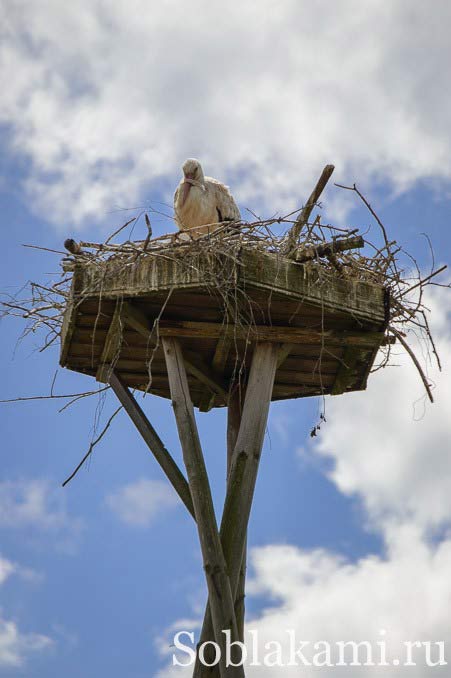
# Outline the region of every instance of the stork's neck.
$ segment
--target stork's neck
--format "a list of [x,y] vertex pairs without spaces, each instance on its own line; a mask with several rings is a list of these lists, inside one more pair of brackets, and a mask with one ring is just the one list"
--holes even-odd
[[194,179],[190,177],[185,176],[184,179],[184,183],[190,184],[190,185],[199,187],[203,190],[205,190],[205,184],[203,180],[202,181]]

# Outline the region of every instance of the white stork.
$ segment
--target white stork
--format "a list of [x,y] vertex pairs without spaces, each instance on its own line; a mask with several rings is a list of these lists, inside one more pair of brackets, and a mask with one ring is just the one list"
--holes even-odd
[[204,176],[200,161],[191,158],[186,160],[182,167],[184,177],[177,188],[174,197],[174,209],[176,222],[180,230],[196,229],[195,233],[200,235],[207,232],[216,230],[223,221],[240,221],[241,217],[239,210],[227,186],[212,178]]

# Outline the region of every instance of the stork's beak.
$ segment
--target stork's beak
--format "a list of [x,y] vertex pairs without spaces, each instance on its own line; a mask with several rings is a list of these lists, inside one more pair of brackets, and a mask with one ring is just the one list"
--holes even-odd
[[188,197],[190,189],[191,189],[191,184],[190,182],[185,180],[182,185],[181,192],[181,207],[183,207]]

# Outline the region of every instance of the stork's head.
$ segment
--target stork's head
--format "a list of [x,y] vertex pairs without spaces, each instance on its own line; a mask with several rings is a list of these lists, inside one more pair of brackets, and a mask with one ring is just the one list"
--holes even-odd
[[197,186],[203,189],[204,187],[204,174],[200,163],[197,159],[189,158],[184,163],[182,167],[184,178],[182,187],[181,206],[183,206],[187,199],[192,186]]
[[200,162],[196,159],[192,158],[188,158],[184,163],[182,167],[185,179],[189,179],[203,183],[204,177],[202,169]]

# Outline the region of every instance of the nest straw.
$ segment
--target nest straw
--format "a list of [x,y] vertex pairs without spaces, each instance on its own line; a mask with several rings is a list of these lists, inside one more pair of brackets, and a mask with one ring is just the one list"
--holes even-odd
[[[407,332],[412,329],[427,342],[440,367],[439,359],[427,319],[427,310],[423,302],[424,291],[446,267],[434,268],[426,275],[422,275],[416,260],[395,241],[390,239],[387,230],[365,197],[355,186],[339,186],[344,190],[353,191],[369,210],[376,223],[377,230],[374,238],[356,228],[341,228],[321,221],[320,215],[310,218],[319,196],[314,191],[304,207],[284,216],[251,221],[215,224],[205,233],[206,229],[183,231],[152,238],[149,218],[146,213],[147,238],[135,241],[112,242],[132,221],[136,226],[137,218],[130,219],[102,242],[65,240],[66,253],[61,262],[63,272],[59,280],[46,284],[31,281],[18,297],[7,297],[2,301],[3,315],[21,317],[26,322],[22,337],[38,334],[42,337],[40,351],[47,349],[59,340],[73,273],[78,266],[96,272],[120,270],[135,265],[143,258],[153,257],[173,260],[186,267],[195,266],[199,256],[209,256],[240,265],[239,254],[244,249],[265,252],[279,258],[289,259],[304,267],[315,268],[325,285],[330,278],[370,282],[388,289],[390,304],[385,342],[374,370],[387,366],[395,339],[405,347],[419,372],[429,398],[433,400],[431,388],[420,362],[406,342]],[[213,293],[223,297],[225,316],[229,313],[237,294],[244,294],[238,289],[229,269],[223,267],[221,276],[205,274],[205,286]],[[251,313],[237,319],[241,323],[252,324]],[[37,245],[26,245],[41,250],[50,251]],[[61,250],[49,250],[62,255]],[[87,391],[86,396],[98,392]]]

